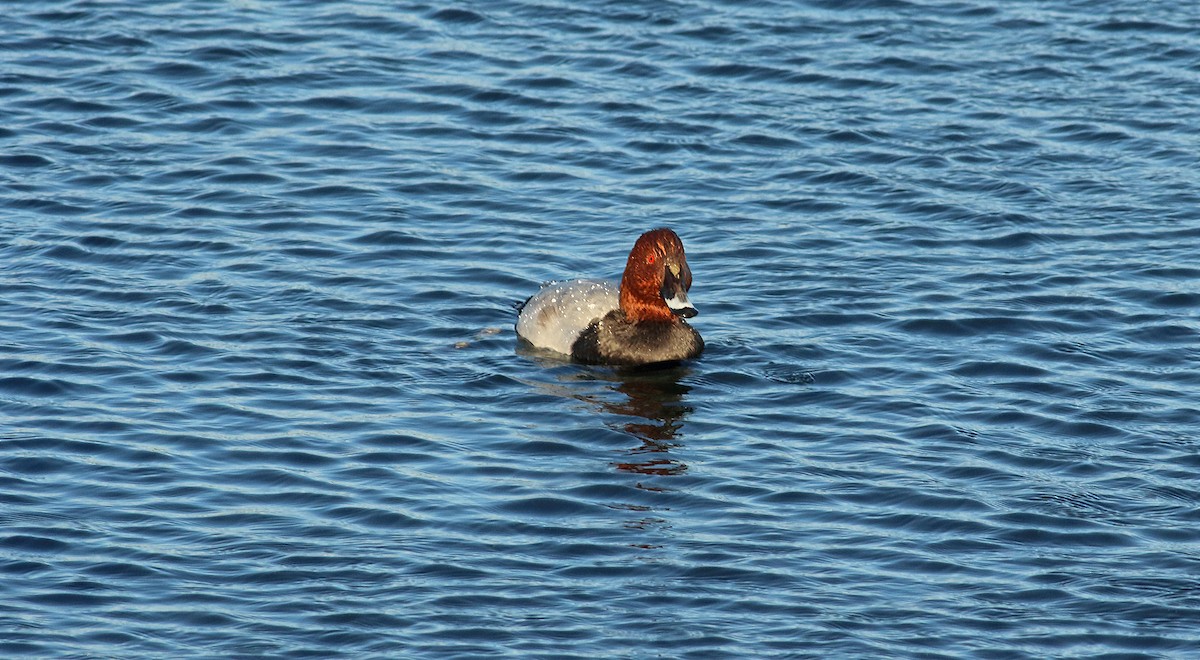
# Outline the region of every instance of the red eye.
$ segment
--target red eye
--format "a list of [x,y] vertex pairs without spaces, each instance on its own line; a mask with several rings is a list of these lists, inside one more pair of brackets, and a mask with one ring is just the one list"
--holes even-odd
[[647,264],[654,264],[656,259],[656,255],[652,253],[647,256],[646,261]]

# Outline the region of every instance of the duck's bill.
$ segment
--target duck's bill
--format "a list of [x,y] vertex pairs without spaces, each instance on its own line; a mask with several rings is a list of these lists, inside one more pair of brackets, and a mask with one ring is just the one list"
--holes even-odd
[[698,311],[690,302],[682,291],[679,296],[663,299],[674,315],[686,318],[690,318],[698,315]]
[[674,315],[689,319],[697,315],[698,311],[690,302],[687,296],[687,289],[690,285],[691,275],[685,263],[682,267],[673,265],[666,269],[661,293],[665,303]]

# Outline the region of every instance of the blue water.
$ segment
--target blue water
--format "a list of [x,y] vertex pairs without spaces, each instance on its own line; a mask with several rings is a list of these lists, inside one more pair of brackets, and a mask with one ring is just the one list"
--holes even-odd
[[[501,0],[453,5],[376,2],[134,2],[6,2],[0,29],[0,657],[562,657],[1195,658],[1200,651],[1200,4],[1187,2],[937,0],[586,2]],[[706,354],[679,367],[634,374],[555,361],[517,345],[512,307],[550,278],[616,276],[640,231],[672,226],[686,244]]]

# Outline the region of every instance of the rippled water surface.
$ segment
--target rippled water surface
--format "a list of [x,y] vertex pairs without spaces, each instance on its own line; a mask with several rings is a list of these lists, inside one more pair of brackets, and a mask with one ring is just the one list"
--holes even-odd
[[[2,657],[979,657],[1196,657],[1200,633],[1200,11],[1194,2],[933,0],[572,2],[508,0],[451,5],[378,2],[141,2],[6,2],[0,24],[0,649]],[[513,307],[550,278],[617,276],[638,233],[670,225],[687,245],[705,355],[677,367],[632,373],[574,365],[518,345]]]

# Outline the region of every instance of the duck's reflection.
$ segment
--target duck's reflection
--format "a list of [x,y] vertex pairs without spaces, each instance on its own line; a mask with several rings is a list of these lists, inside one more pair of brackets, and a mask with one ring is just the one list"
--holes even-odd
[[[606,423],[610,428],[624,433],[635,441],[613,465],[618,471],[638,477],[634,487],[649,492],[662,492],[667,490],[664,479],[684,474],[688,469],[687,465],[672,455],[672,451],[682,446],[684,420],[692,411],[685,398],[692,388],[680,381],[691,372],[686,366],[674,366],[666,368],[629,370],[596,373],[597,378],[611,383],[610,390],[620,396],[609,395],[595,398],[594,402],[616,418]],[[628,511],[632,517],[624,522],[624,528],[638,531],[640,541],[631,545],[646,550],[659,550],[663,545],[652,541],[671,528],[672,524],[664,516],[667,511],[656,506],[629,502],[612,504],[613,508]]]
[[[683,402],[692,388],[681,381],[691,374],[691,367],[684,363],[675,363],[653,367],[611,369],[602,367],[579,369],[577,365],[566,366],[560,357],[551,357],[529,345],[518,345],[518,353],[535,361],[545,368],[559,371],[558,384],[532,383],[542,390],[583,401],[605,412],[620,418],[605,422],[608,427],[621,432],[636,440],[637,444],[626,450],[624,458],[614,463],[619,471],[650,476],[676,476],[686,472],[688,466],[671,456],[671,450],[680,447],[684,420],[694,410]],[[585,392],[578,386],[582,382],[602,383],[607,385],[602,392]],[[650,490],[659,489],[638,484]]]
[[[561,358],[523,343],[518,345],[517,352],[549,370],[558,370],[558,384],[530,382],[541,390],[586,402],[604,412],[626,419],[607,421],[606,425],[637,440],[638,444],[626,450],[626,459],[614,464],[620,471],[657,476],[671,476],[685,473],[687,465],[669,456],[671,450],[680,446],[683,421],[694,410],[683,402],[692,388],[680,382],[692,373],[691,367],[684,363],[632,368],[579,367],[573,364],[568,366]],[[587,382],[607,384],[602,392],[582,391],[578,384]]]
[[[648,370],[644,369],[613,372],[611,376],[615,385],[612,389],[626,398],[618,401],[600,401],[601,405],[607,412],[626,417],[636,417],[638,421],[613,422],[608,425],[636,439],[640,444],[627,450],[627,459],[616,463],[616,469],[626,472],[654,476],[673,476],[683,474],[688,466],[670,455],[670,451],[680,446],[683,421],[693,410],[682,401],[691,388],[679,381],[690,372],[684,365]],[[639,487],[650,488],[642,483]]]
[[[630,443],[611,464],[618,471],[635,477],[634,487],[649,493],[668,491],[668,481],[687,472],[688,466],[672,454],[683,445],[685,419],[694,411],[686,402],[692,388],[682,382],[693,372],[690,366],[682,364],[654,368],[618,369],[581,367],[527,348],[518,350],[554,375],[554,382],[529,382],[542,391],[580,401],[602,413],[605,426],[631,439]],[[663,507],[652,500],[609,502],[608,507],[628,513],[630,517],[623,521],[623,527],[638,532],[638,540],[630,545],[647,550],[662,548],[656,541],[672,526]]]

